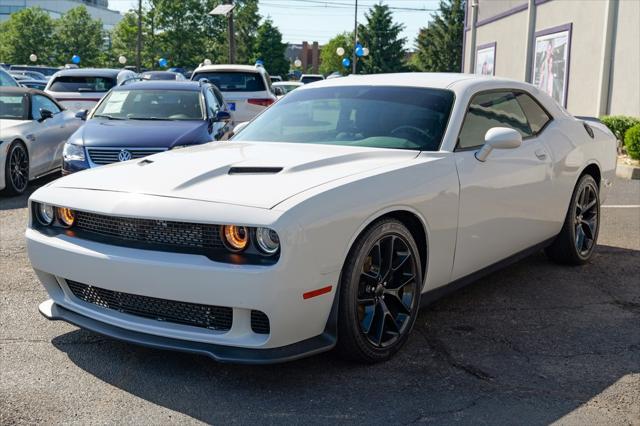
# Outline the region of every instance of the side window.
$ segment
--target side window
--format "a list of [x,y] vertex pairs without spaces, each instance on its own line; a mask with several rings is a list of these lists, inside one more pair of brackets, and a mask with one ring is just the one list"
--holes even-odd
[[532,136],[533,134],[525,115],[513,92],[507,91],[500,91],[476,95],[471,102],[463,123],[459,138],[458,145],[459,148],[465,148],[478,147],[483,145],[486,132],[493,127],[507,127],[517,130],[524,137]]
[[525,93],[520,92],[515,95],[527,118],[533,133],[536,134],[541,131],[544,126],[552,119],[547,113],[532,97]]
[[40,110],[43,109],[48,110],[55,114],[61,111],[59,107],[52,101],[48,98],[44,96],[40,95],[33,95],[31,103],[31,111],[33,119],[37,120],[41,119],[41,115]]
[[217,100],[213,94],[211,89],[207,89],[205,92],[205,97],[207,105],[208,115],[208,116],[213,117],[215,117],[219,109],[219,106]]

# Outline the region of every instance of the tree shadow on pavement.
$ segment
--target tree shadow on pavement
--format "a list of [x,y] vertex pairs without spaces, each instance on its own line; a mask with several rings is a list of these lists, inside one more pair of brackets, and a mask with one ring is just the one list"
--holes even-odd
[[[153,403],[209,423],[235,422],[300,423],[393,423],[434,422],[438,423],[547,424],[590,406],[619,381],[640,372],[640,287],[637,280],[640,272],[640,251],[601,246],[592,262],[582,267],[565,267],[550,263],[543,254],[537,254],[475,283],[422,310],[408,344],[390,362],[374,365],[358,365],[341,361],[330,353],[286,364],[266,366],[248,366],[219,364],[203,357],[137,347],[81,330],[74,331],[54,338],[52,343],[79,367],[105,382]],[[620,412],[598,414],[618,417],[580,417],[590,423],[616,418],[623,423],[633,423],[633,414],[620,405]]]

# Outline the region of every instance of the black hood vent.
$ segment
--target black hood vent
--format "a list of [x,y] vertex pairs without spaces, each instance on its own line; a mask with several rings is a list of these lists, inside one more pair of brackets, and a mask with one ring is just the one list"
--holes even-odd
[[230,167],[228,174],[277,174],[284,169],[281,167]]

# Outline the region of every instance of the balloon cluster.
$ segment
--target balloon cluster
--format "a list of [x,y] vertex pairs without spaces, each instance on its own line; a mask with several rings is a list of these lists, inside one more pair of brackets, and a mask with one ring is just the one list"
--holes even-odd
[[[365,57],[369,55],[369,49],[363,46],[359,43],[357,43],[355,49],[355,53],[357,57]],[[349,68],[351,64],[351,60],[347,57],[342,58],[342,64],[345,68]],[[336,54],[339,56],[343,56],[346,52],[343,47],[338,47],[336,50]]]

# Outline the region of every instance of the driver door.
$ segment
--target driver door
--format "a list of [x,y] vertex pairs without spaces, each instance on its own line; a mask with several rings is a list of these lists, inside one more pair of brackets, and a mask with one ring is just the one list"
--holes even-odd
[[[545,209],[546,195],[551,189],[552,163],[549,153],[538,134],[541,129],[531,124],[524,113],[518,98],[522,93],[503,90],[477,93],[470,103],[461,129],[457,148],[454,154],[460,182],[459,222],[454,266],[452,280],[468,275],[552,237],[556,231],[557,218],[553,218]],[[474,154],[483,146],[485,133],[492,127],[507,127],[517,130],[523,137],[522,146],[511,149],[496,149],[491,152],[485,162],[478,161]]]
[[[33,94],[31,98],[31,112],[33,127],[31,147],[30,152],[31,172],[34,177],[50,171],[61,164],[61,158],[62,146],[65,141],[65,128],[66,124],[61,110],[55,103],[45,96],[37,94]],[[47,110],[53,112],[53,117],[43,120],[41,110]]]

